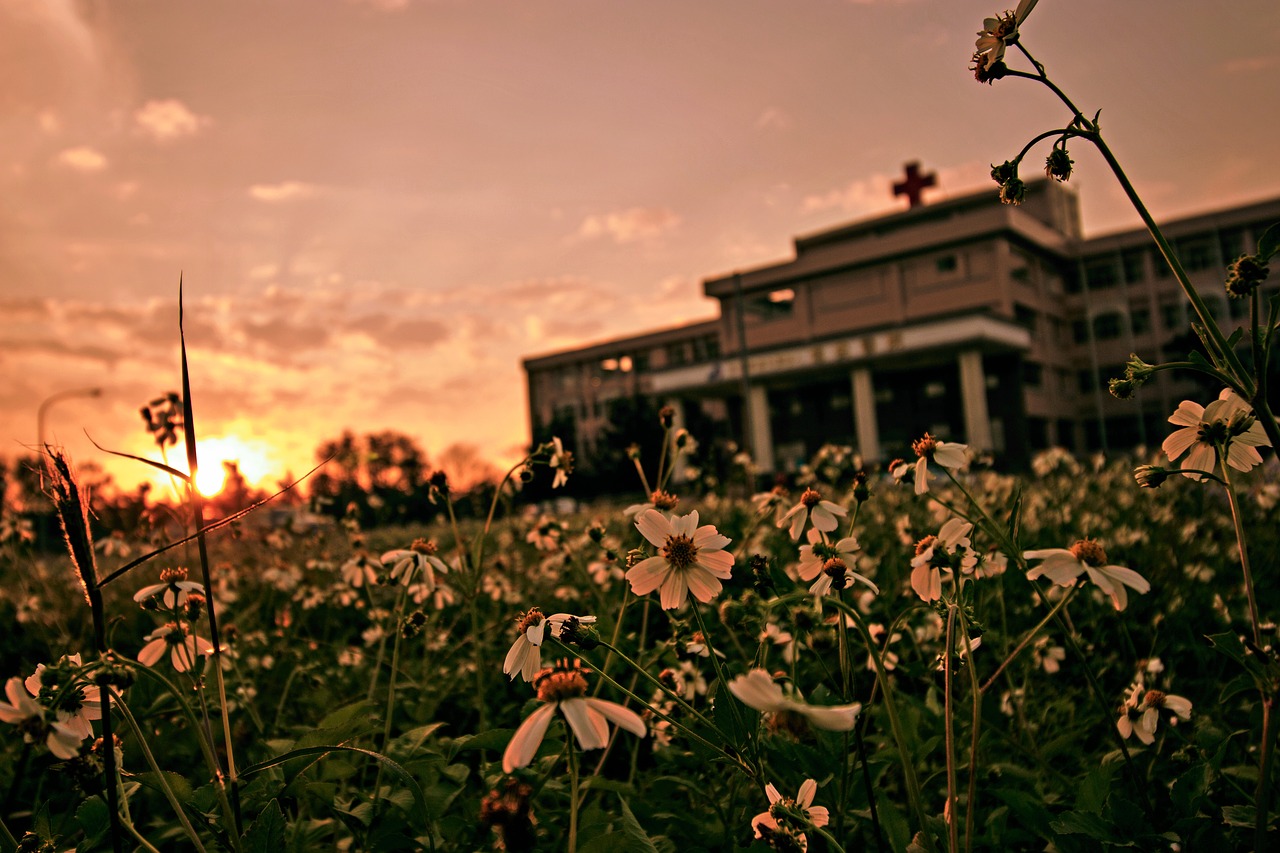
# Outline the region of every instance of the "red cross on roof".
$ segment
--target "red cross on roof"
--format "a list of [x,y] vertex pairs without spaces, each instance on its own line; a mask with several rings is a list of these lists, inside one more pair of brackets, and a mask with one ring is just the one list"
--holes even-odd
[[936,173],[921,174],[919,160],[905,164],[905,179],[893,185],[893,192],[895,196],[906,195],[911,209],[922,204],[921,196],[923,189],[936,186]]

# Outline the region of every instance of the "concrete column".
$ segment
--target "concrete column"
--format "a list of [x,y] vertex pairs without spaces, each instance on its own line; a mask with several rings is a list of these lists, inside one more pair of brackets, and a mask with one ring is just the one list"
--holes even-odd
[[857,449],[866,465],[881,459],[877,425],[876,410],[870,367],[858,367],[851,372],[854,423],[857,442]]
[[760,470],[767,472],[774,470],[775,462],[767,390],[763,386],[754,385],[750,387],[748,403],[750,414],[749,420],[751,429],[750,444],[754,461]]
[[968,350],[959,353],[959,369],[965,430],[965,442],[977,450],[989,450],[993,448],[993,439],[987,401],[986,379],[982,363],[982,354],[976,350]]

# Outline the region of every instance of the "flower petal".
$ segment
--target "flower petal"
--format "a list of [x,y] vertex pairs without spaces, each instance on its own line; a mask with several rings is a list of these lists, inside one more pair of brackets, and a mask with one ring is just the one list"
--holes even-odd
[[531,762],[545,735],[546,730],[553,716],[556,705],[549,703],[541,706],[522,722],[514,734],[503,755],[503,769],[505,773],[512,773],[515,769],[526,766]]
[[560,708],[575,735],[580,747],[584,750],[598,749],[606,746],[608,742],[608,731],[607,722],[601,714],[592,710],[583,697],[574,697],[560,702]]
[[620,728],[640,737],[646,736],[647,728],[642,718],[633,711],[617,703],[588,696],[584,701],[595,711]]
[[642,561],[627,571],[626,578],[631,584],[632,592],[637,595],[645,595],[658,588],[669,573],[673,571],[666,559],[660,556],[655,556]]

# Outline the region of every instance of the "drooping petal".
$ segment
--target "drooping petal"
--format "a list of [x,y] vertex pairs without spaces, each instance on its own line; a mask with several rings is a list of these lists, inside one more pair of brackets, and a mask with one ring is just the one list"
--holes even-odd
[[1234,439],[1228,447],[1228,464],[1235,469],[1246,472],[1262,462],[1262,458],[1255,448],[1241,443]]
[[530,645],[523,634],[518,637],[509,650],[504,660],[503,672],[510,675],[513,681],[517,673],[521,671]]
[[809,510],[801,505],[788,514],[790,521],[789,535],[794,540],[799,540],[809,515]]
[[606,720],[600,713],[594,712],[582,697],[573,697],[560,702],[560,708],[575,735],[579,745],[584,750],[598,749],[606,746],[608,742],[608,729]]
[[922,456],[915,463],[914,491],[917,496],[922,495],[928,492],[928,482],[927,459]]
[[939,442],[934,451],[933,460],[945,468],[954,469],[962,468],[967,462],[967,445],[958,443],[946,442]]
[[764,669],[753,669],[746,674],[732,679],[728,685],[730,692],[747,706],[762,712],[774,711],[783,706],[785,699],[781,688]]
[[543,641],[546,624],[546,619],[544,618],[534,625],[530,626],[526,632],[526,636],[529,642],[536,646],[540,645]]
[[1196,442],[1192,446],[1183,463],[1183,467],[1204,471],[1213,471],[1216,465],[1217,453],[1213,446],[1204,442]]
[[633,711],[617,703],[592,697],[588,697],[583,700],[595,711],[620,728],[640,737],[646,736],[647,728],[642,718]]
[[798,712],[807,718],[812,725],[818,728],[831,731],[849,731],[856,725],[856,721],[861,709],[860,703],[854,703],[838,706],[823,706],[809,705],[805,703],[789,702],[790,709]]
[[144,646],[138,655],[138,662],[146,666],[152,666],[161,658],[165,650],[167,643],[163,636],[152,640]]
[[815,806],[808,809],[808,816],[811,823],[816,827],[823,827],[829,823],[829,812],[827,808],[823,806]]
[[526,766],[531,762],[545,735],[546,730],[554,714],[556,705],[548,703],[541,706],[526,718],[516,730],[503,755],[503,771],[509,774],[518,768]]
[[1184,697],[1169,694],[1165,696],[1163,702],[1163,707],[1184,721],[1189,720],[1192,709],[1192,703]]

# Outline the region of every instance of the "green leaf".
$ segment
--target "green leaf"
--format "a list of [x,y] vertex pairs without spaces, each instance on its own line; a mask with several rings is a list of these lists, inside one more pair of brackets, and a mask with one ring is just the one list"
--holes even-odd
[[286,821],[278,800],[272,799],[242,836],[242,849],[247,853],[277,853],[284,848]]
[[1236,329],[1227,339],[1227,347],[1230,349],[1234,349],[1243,336],[1245,330],[1243,326]]
[[623,821],[623,833],[630,845],[628,849],[632,849],[646,853],[657,853],[655,846],[647,834],[640,825],[625,800],[620,795],[619,800],[622,809]]
[[1269,227],[1258,240],[1258,254],[1265,262],[1273,256],[1280,250],[1280,222]]
[[90,850],[99,846],[107,837],[110,830],[110,817],[108,807],[100,796],[92,796],[85,800],[75,812],[75,819],[85,834],[85,838],[78,849]]
[[500,751],[505,750],[514,734],[515,729],[503,728],[499,728],[486,731],[476,735],[463,735],[453,739],[446,750],[447,759],[451,762],[461,753],[474,750],[487,750]]
[[1133,842],[1119,837],[1113,830],[1111,826],[1098,815],[1094,814],[1078,812],[1067,812],[1050,822],[1052,829],[1057,832],[1069,835],[1073,834],[1082,835],[1107,844],[1117,846],[1134,846]]
[[296,758],[314,756],[317,761],[330,753],[340,751],[360,754],[378,761],[404,782],[409,789],[424,820],[429,819],[431,815],[421,788],[415,779],[398,763],[376,751],[351,746],[330,744],[295,749],[266,761],[260,762],[242,770],[240,776],[247,777],[266,769],[277,766]]

